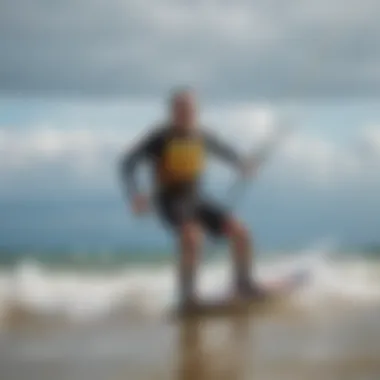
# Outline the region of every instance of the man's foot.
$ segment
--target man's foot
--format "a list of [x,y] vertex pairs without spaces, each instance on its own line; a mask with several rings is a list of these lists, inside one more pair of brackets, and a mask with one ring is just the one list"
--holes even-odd
[[236,290],[237,296],[242,298],[245,299],[263,301],[267,299],[269,295],[267,291],[260,286],[251,281],[238,281],[236,285]]
[[179,304],[179,310],[181,310],[181,312],[185,312],[192,311],[196,310],[199,305],[199,300],[195,297],[188,297],[182,299]]

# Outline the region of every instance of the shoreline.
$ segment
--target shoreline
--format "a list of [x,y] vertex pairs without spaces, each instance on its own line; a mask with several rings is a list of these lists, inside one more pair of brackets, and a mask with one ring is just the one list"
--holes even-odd
[[259,315],[247,314],[234,317],[199,319],[172,322],[166,319],[136,320],[132,321],[122,317],[100,321],[84,325],[69,326],[53,329],[16,329],[1,336],[0,366],[2,379],[11,380],[6,374],[13,373],[12,380],[39,380],[47,373],[53,376],[55,380],[109,380],[127,379],[136,380],[165,379],[187,380],[254,379],[266,380],[343,379],[347,380],[376,379],[380,378],[380,331],[379,326],[380,304],[368,308],[354,307],[350,309],[316,313],[312,311],[290,309]]

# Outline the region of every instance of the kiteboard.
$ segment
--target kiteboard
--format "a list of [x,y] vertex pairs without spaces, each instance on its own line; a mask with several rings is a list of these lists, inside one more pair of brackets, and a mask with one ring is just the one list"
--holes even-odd
[[183,307],[177,307],[174,311],[174,317],[179,318],[198,317],[223,316],[234,315],[260,309],[261,306],[272,305],[285,300],[296,292],[307,286],[311,279],[311,272],[306,269],[298,269],[292,271],[273,280],[261,281],[262,293],[260,297],[248,298],[240,298],[230,294],[224,294],[216,296],[209,296],[198,301],[194,304]]

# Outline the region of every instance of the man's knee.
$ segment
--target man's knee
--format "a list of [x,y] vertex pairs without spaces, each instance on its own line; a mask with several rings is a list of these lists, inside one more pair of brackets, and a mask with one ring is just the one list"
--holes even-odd
[[244,224],[239,221],[235,219],[231,219],[227,221],[226,226],[226,235],[233,240],[244,244],[244,243],[248,244],[250,241],[250,234],[248,230]]
[[182,226],[181,229],[181,233],[180,231],[182,245],[186,248],[191,250],[193,251],[198,250],[202,242],[202,231],[199,225],[191,222],[192,223],[187,223]]

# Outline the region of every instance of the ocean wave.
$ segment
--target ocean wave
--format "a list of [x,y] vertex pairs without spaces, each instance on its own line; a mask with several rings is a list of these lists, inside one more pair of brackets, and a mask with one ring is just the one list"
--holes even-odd
[[[146,264],[137,266],[132,263],[116,270],[86,272],[78,270],[54,270],[37,262],[25,261],[12,269],[8,268],[0,273],[0,309],[3,325],[16,314],[39,318],[57,318],[70,322],[85,322],[122,313],[124,317],[156,317],[161,315],[176,302],[176,279],[174,265],[168,263],[160,266]],[[380,300],[380,263],[357,256],[353,257],[331,256],[325,252],[300,252],[285,256],[274,256],[269,259],[260,261],[257,266],[257,272],[261,281],[270,281],[277,278],[282,274],[306,266],[312,275],[309,285],[292,298],[299,307],[307,308],[324,309],[327,302],[333,307],[339,302],[356,303]],[[218,293],[222,294],[230,289],[230,268],[229,261],[220,261],[206,264],[200,268],[198,287],[200,296],[210,296]]]

